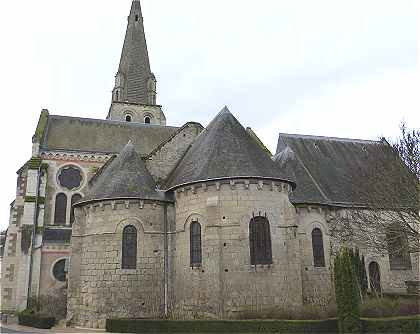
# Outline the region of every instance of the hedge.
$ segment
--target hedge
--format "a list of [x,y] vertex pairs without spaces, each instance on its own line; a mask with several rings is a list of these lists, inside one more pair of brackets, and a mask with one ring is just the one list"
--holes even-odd
[[43,316],[43,315],[32,314],[26,311],[22,311],[24,312],[19,313],[18,318],[19,325],[20,325],[37,328],[42,329],[48,329],[52,328],[55,324],[56,320],[54,317]]
[[420,333],[420,316],[415,317],[405,317],[385,318],[381,318],[373,319],[375,318],[367,319],[362,319],[362,333]]
[[[106,331],[117,333],[280,333],[338,333],[338,321],[335,319],[319,320],[248,320],[228,321],[206,320],[184,321],[146,320],[136,319],[107,319],[106,324]],[[398,317],[400,318],[366,319],[361,319],[362,333],[420,333],[420,317]]]
[[294,320],[249,320],[227,321],[202,320],[190,321],[141,320],[128,319],[107,319],[106,324],[106,332],[133,333],[335,333],[337,330],[337,320],[333,319],[325,320],[310,320],[306,321]]

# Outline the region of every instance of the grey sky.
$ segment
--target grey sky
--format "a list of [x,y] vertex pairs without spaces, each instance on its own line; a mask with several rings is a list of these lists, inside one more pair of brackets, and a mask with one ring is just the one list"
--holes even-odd
[[[169,125],[180,125],[191,120],[207,124],[223,106],[227,105],[244,126],[251,126],[271,150],[275,149],[278,132],[283,132],[374,139],[381,135],[392,137],[398,134],[398,124],[404,119],[410,127],[420,127],[418,55],[418,1],[414,0],[305,0],[142,0],[142,7],[152,69],[158,79],[158,102],[163,105]],[[8,223],[8,205],[14,199],[16,170],[31,156],[31,140],[41,108],[48,108],[51,113],[105,119],[109,107],[111,90],[120,55],[131,0],[43,0],[0,1],[0,67],[3,78],[0,83],[2,106],[1,136],[4,160],[2,164],[3,190],[0,195],[0,228],[6,228]]]

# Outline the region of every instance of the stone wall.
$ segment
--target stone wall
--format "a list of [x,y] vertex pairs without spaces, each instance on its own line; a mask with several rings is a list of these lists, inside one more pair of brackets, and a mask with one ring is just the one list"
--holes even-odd
[[[165,203],[156,203],[144,201],[107,201],[78,208],[76,212],[76,222],[73,227],[72,250],[70,265],[68,300],[68,317],[73,325],[94,328],[104,328],[106,319],[110,317],[156,317],[163,313],[164,307],[164,239],[163,234],[165,219]],[[134,225],[137,230],[137,269],[121,269],[122,230],[128,225]]]
[[114,101],[111,105],[109,115],[107,119],[111,120],[120,121],[125,121],[126,115],[130,115],[133,122],[144,123],[144,119],[146,116],[150,118],[151,122],[150,125],[166,125],[166,119],[164,114],[160,106],[156,105],[144,105],[131,103],[117,102]]
[[174,136],[150,153],[146,161],[146,165],[149,171],[157,182],[159,183],[166,179],[180,161],[193,141],[199,134],[203,130],[202,126],[196,123],[188,123],[182,127]]
[[[298,227],[299,240],[301,251],[301,267],[303,300],[305,304],[313,304],[324,308],[334,303],[335,294],[334,296],[332,277],[332,262],[330,248],[330,239],[328,227],[326,222],[324,209],[318,207],[306,206],[297,209],[298,217]],[[319,228],[322,233],[324,250],[325,266],[321,267],[315,267],[314,260],[312,238],[312,232],[315,228]]]
[[[302,306],[302,287],[300,269],[300,255],[299,242],[296,232],[296,219],[295,210],[291,204],[288,195],[290,188],[288,184],[255,180],[232,180],[232,181],[206,183],[176,190],[176,228],[173,232],[172,249],[176,249],[174,259],[174,286],[172,311],[192,318],[197,314],[218,317],[236,317],[240,311],[256,311],[278,307],[290,310]],[[252,266],[250,260],[249,235],[249,224],[254,215],[266,216],[270,223],[273,264]],[[190,223],[197,220],[202,225],[202,265],[198,267],[190,267]]]

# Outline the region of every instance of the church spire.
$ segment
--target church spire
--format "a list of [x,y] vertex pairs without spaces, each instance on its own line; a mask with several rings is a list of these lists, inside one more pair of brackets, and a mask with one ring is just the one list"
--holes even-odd
[[140,104],[156,105],[156,81],[155,77],[151,71],[150,66],[145,35],[140,0],[133,0],[128,18],[128,23],[118,71],[116,76],[115,85],[112,98],[112,102],[124,102]]

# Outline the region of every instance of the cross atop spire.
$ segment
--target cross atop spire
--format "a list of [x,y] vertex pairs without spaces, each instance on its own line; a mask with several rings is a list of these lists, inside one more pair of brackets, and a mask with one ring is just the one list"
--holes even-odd
[[119,102],[125,102],[152,105],[156,105],[156,80],[154,74],[151,72],[145,35],[142,14],[141,5],[139,0],[133,0],[128,18],[128,23],[123,47],[118,71],[116,76],[115,85],[113,92],[112,101]]

